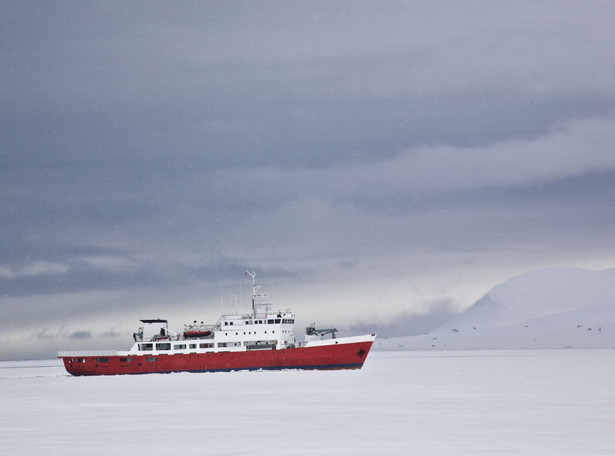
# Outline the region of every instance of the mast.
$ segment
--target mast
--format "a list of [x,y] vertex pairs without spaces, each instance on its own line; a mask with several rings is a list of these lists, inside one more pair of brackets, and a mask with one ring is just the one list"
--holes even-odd
[[257,273],[253,272],[246,271],[245,273],[246,275],[251,277],[252,279],[252,297],[251,301],[252,305],[252,314],[255,315],[256,313],[255,308],[255,304],[256,292],[260,286],[255,285],[255,280],[256,274]]
[[[256,294],[261,285],[256,285],[255,281],[256,273],[247,271],[244,273],[252,278],[252,312],[253,316],[256,316],[256,300],[259,300],[259,305],[262,305],[262,300],[267,298],[267,294]],[[266,303],[265,306],[269,306]]]

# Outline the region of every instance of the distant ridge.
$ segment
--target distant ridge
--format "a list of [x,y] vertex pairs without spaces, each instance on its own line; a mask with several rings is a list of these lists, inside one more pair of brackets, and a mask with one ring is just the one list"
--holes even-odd
[[531,348],[615,348],[615,269],[596,271],[573,268],[551,268],[530,271],[496,286],[466,311],[437,329],[425,335],[377,339],[373,349],[388,350],[455,349],[508,349]]

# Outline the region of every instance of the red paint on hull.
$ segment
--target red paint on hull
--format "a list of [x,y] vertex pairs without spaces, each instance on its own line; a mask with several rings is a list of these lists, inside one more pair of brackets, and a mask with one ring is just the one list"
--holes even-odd
[[74,376],[187,372],[196,372],[271,369],[360,369],[365,361],[373,342],[373,340],[361,342],[310,347],[303,347],[274,350],[257,350],[234,352],[201,353],[141,355],[121,355],[104,357],[88,356],[78,358],[62,356],[66,370]]

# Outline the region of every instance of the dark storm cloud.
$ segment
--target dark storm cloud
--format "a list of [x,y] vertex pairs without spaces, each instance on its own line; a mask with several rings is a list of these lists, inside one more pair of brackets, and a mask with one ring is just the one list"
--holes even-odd
[[[385,302],[381,307],[384,322],[394,314],[415,318],[414,301],[471,305],[450,294],[468,265],[477,264],[476,275],[492,269],[487,258],[505,256],[504,270],[568,261],[596,265],[615,248],[612,238],[615,156],[615,56],[615,11],[612,2],[355,2],[124,2],[2,2],[0,10],[0,305],[12,326],[30,323],[43,326],[46,318],[80,325],[64,332],[92,331],[91,343],[107,329],[91,330],[72,316],[119,311],[136,297],[142,309],[178,294],[186,301],[215,297],[220,281],[241,275],[247,267],[280,282],[310,278],[320,290],[349,286],[371,277],[392,281],[398,268],[420,275],[424,269],[438,277],[405,301],[410,310]],[[364,315],[370,299],[360,297],[355,310]]]

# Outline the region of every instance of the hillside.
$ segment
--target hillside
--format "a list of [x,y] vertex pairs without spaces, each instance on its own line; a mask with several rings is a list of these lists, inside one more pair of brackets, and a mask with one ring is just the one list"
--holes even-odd
[[387,350],[436,349],[575,348],[615,348],[615,269],[596,271],[571,268],[551,268],[532,271],[510,279],[492,289],[469,309],[441,327],[425,335],[377,339],[373,348]]

